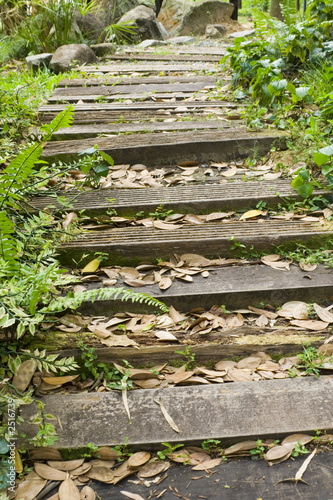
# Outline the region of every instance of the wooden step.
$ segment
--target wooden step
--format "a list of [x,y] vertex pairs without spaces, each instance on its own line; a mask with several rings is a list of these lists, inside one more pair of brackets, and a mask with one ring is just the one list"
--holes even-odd
[[[223,184],[201,184],[160,188],[126,189],[108,189],[92,190],[83,192],[77,191],[68,191],[60,194],[68,201],[73,200],[71,204],[74,211],[85,210],[85,214],[90,215],[105,213],[109,209],[114,209],[118,215],[131,217],[141,211],[148,213],[162,204],[165,210],[172,210],[178,213],[209,213],[215,211],[229,211],[255,207],[259,201],[266,202],[269,207],[276,207],[279,203],[283,204],[286,197],[290,200],[295,200],[299,199],[297,192],[291,188],[290,180],[278,179],[274,181],[236,181]],[[36,209],[41,210],[50,205],[61,208],[54,197],[48,196],[38,196],[29,201]],[[312,195],[327,194],[316,190]]]
[[119,61],[123,60],[127,61],[131,60],[142,61],[166,61],[170,62],[177,61],[193,61],[197,62],[198,61],[219,62],[225,53],[226,51],[226,47],[225,49],[221,49],[219,54],[212,54],[208,55],[195,53],[192,54],[188,53],[177,54],[173,53],[167,54],[161,54],[142,52],[133,52],[126,54],[110,54],[106,55],[105,59]]
[[211,72],[216,70],[216,64],[207,62],[190,63],[186,64],[181,62],[170,64],[156,63],[152,62],[148,64],[138,63],[129,63],[89,66],[82,66],[75,69],[79,72],[83,72],[87,74],[102,73],[106,73],[111,75],[115,74],[136,73],[154,74],[159,73],[181,73],[207,71]]
[[217,79],[216,76],[211,76],[207,75],[201,76],[195,75],[194,77],[181,75],[173,76],[158,76],[142,77],[138,76],[133,78],[125,75],[121,75],[115,78],[111,78],[104,76],[97,76],[93,78],[62,79],[58,84],[57,89],[75,87],[107,86],[116,85],[130,85],[153,84],[163,84],[186,83],[193,82],[195,77],[195,83],[203,83],[206,85],[215,84]]
[[[197,307],[203,307],[208,309],[217,304],[222,304],[232,310],[249,306],[258,307],[261,302],[278,306],[288,301],[301,300],[308,303],[326,299],[333,296],[333,270],[320,265],[314,272],[308,273],[303,271],[296,265],[291,265],[289,271],[272,268],[263,264],[253,264],[251,265],[239,265],[218,268],[211,270],[208,278],[203,278],[200,274],[193,276],[193,282],[187,282],[176,279],[168,290],[160,290],[157,284],[134,288],[134,291],[142,292],[178,309],[185,312]],[[92,302],[87,302],[82,309],[85,314],[100,315],[109,315],[126,309],[135,312],[151,311],[153,309],[136,303],[127,302],[126,306],[120,299],[116,301],[99,299]],[[68,262],[71,256],[79,258],[78,248],[74,247],[67,251],[66,257],[61,254],[61,258]],[[88,289],[98,288],[102,289],[104,285],[100,282],[84,283]],[[131,288],[120,280],[114,287]],[[82,246],[81,253],[87,253],[91,248]],[[104,246],[98,246],[96,251],[105,251]],[[139,254],[138,251],[133,258],[134,262]],[[147,262],[148,252],[145,259],[140,262]],[[210,241],[206,248],[210,251]],[[116,258],[112,262],[112,266],[117,262]]]
[[209,120],[177,121],[169,123],[161,122],[128,123],[102,124],[96,125],[92,124],[88,125],[76,125],[66,128],[60,128],[57,132],[52,135],[52,140],[61,141],[86,138],[98,137],[109,134],[133,133],[162,132],[180,130],[188,131],[189,130],[216,130],[235,129],[245,124],[240,120],[234,121],[220,120],[217,118]]
[[107,253],[115,264],[131,260],[141,261],[149,259],[166,258],[173,253],[194,253],[212,256],[229,256],[234,254],[231,249],[234,240],[249,248],[253,245],[258,250],[274,251],[275,246],[287,244],[295,246],[296,242],[301,242],[318,246],[331,238],[333,234],[333,223],[328,221],[322,223],[318,222],[264,220],[249,222],[244,221],[236,222],[227,221],[194,225],[182,225],[179,229],[163,230],[150,227],[137,226],[98,231],[90,231],[79,236],[74,240],[61,245],[62,259],[65,253],[76,259],[84,253],[103,252]]
[[[179,387],[151,390],[128,391],[127,397],[131,419],[130,423],[125,410],[121,392],[114,391],[101,393],[61,394],[40,397],[39,399],[45,406],[45,414],[52,414],[57,418],[52,422],[60,439],[54,443],[57,448],[77,448],[84,447],[89,443],[114,446],[124,443],[131,446],[152,447],[163,442],[199,443],[207,439],[219,439],[224,443],[231,441],[264,438],[277,438],[287,434],[331,430],[333,426],[331,411],[333,403],[333,376],[328,376],[290,379],[217,384],[207,386]],[[178,433],[173,430],[163,416],[160,406],[156,401],[161,402],[178,427]],[[26,421],[37,412],[35,404],[22,407],[22,416]],[[31,436],[38,431],[38,426],[21,424],[19,431]]]
[[113,158],[116,164],[133,164],[137,163],[144,164],[150,167],[157,166],[178,164],[183,161],[196,161],[200,163],[206,163],[210,161],[227,161],[246,157],[256,152],[259,156],[263,156],[274,145],[281,148],[285,147],[286,135],[275,131],[255,132],[249,132],[245,129],[238,129],[236,135],[234,131],[205,131],[177,132],[149,134],[132,134],[130,138],[126,136],[107,138],[95,138],[67,141],[55,141],[46,144],[42,156],[43,160],[51,162],[57,161],[70,162],[79,158],[80,153],[97,145],[98,149],[103,150]]

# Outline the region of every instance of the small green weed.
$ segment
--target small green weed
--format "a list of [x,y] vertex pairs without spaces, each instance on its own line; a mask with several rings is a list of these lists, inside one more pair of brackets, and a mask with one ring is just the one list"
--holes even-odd
[[155,210],[154,212],[149,213],[149,215],[155,219],[162,220],[166,219],[169,216],[173,214],[173,210],[171,209],[168,210],[164,208],[164,205],[159,205]]
[[187,346],[185,350],[184,351],[178,350],[180,351],[173,351],[177,354],[180,354],[184,356],[186,360],[185,367],[186,371],[188,371],[192,369],[194,367],[195,363],[195,353],[191,353],[191,346]]
[[178,449],[183,447],[185,445],[183,444],[177,444],[173,445],[167,442],[163,442],[161,443],[164,447],[164,449],[159,451],[157,451],[157,455],[160,460],[165,460],[168,456],[169,455],[173,453]]

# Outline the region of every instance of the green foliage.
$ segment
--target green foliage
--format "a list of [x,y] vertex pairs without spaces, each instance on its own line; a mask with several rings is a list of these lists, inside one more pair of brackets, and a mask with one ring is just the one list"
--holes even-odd
[[176,351],[173,351],[177,354],[180,354],[185,357],[186,361],[185,366],[185,370],[189,371],[190,370],[194,367],[195,363],[195,353],[191,353],[191,346],[187,346],[184,351],[180,350]]
[[12,465],[11,460],[9,460],[8,455],[10,449],[9,444],[4,438],[0,438],[0,491],[6,488],[10,485],[11,481],[10,473]]
[[159,220],[163,220],[174,213],[172,209],[168,210],[165,209],[163,204],[162,204],[157,207],[156,208],[154,212],[149,213],[150,216],[154,218]]
[[173,445],[167,442],[163,442],[161,443],[164,447],[164,449],[159,451],[157,451],[157,455],[160,460],[165,460],[168,456],[169,455],[173,453],[178,449],[183,447],[185,445],[183,444],[175,444]]
[[221,445],[221,441],[213,439],[208,439],[204,441],[203,441],[201,445],[202,449],[209,452],[216,452],[221,450],[220,443]]
[[256,444],[256,448],[250,450],[250,455],[259,459],[262,459],[264,455],[265,451],[265,447],[262,444],[262,440],[257,440]]
[[[305,344],[303,352],[304,353],[298,354],[299,361],[297,363],[296,368],[304,370],[308,375],[314,375],[319,378],[320,376],[320,370],[324,362],[326,361],[327,355],[318,352],[316,348],[310,346]],[[333,362],[333,356],[330,357],[330,362]]]
[[112,42],[116,42],[118,44],[128,41],[132,38],[135,33],[137,26],[130,22],[124,22],[122,23],[118,23],[112,24],[105,28],[100,38],[105,37],[105,40]]

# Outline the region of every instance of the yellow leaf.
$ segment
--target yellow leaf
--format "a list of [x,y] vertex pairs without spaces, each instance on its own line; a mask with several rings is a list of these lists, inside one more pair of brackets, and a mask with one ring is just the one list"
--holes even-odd
[[15,447],[15,470],[17,474],[19,474],[23,472],[23,466],[21,458],[19,453],[17,449]]
[[98,258],[91,260],[81,271],[83,273],[90,273],[94,272],[98,269],[101,262]]
[[243,220],[256,217],[262,214],[264,212],[260,210],[251,210],[246,212],[240,217],[239,221],[240,220]]

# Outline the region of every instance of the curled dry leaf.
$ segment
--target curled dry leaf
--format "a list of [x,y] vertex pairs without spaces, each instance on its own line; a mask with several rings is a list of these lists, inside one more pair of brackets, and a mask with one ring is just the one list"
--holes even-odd
[[153,222],[153,227],[158,229],[165,230],[174,230],[179,229],[183,227],[182,225],[179,225],[168,223],[163,222],[159,220]]
[[70,472],[70,477],[73,478],[77,478],[78,476],[82,476],[84,475],[91,469],[92,465],[91,463],[83,463],[81,466],[71,471]]
[[159,332],[155,332],[155,336],[161,341],[178,341],[177,337],[175,337],[172,333],[165,331],[157,331]]
[[67,474],[66,472],[55,469],[45,464],[39,463],[35,463],[34,466],[35,471],[41,478],[46,479],[53,481],[63,481],[67,478]]
[[[115,464],[115,460],[108,460],[98,459],[94,459],[89,462],[89,465],[94,466],[99,466],[106,467],[111,469],[114,465]],[[117,455],[118,457],[120,456],[118,455]]]
[[137,475],[140,478],[147,478],[152,477],[161,473],[165,471],[170,467],[170,463],[166,461],[160,462],[154,461],[150,461],[141,468]]
[[284,304],[283,304],[281,309],[277,311],[277,314],[282,317],[289,319],[293,318],[297,319],[301,319],[299,318],[295,318],[294,313],[298,316],[304,314],[305,314],[305,310],[307,313],[307,305],[305,302],[299,301],[291,301]]
[[234,166],[229,169],[225,171],[221,172],[221,175],[225,177],[230,177],[234,176],[237,172],[237,168],[238,167]]
[[30,450],[29,454],[29,458],[34,461],[35,460],[54,460],[61,461],[62,457],[59,451],[55,449],[49,447],[45,447],[45,448],[40,447],[35,449]]
[[62,483],[59,488],[59,500],[81,500],[80,493],[77,487],[72,479],[68,478],[66,478]]
[[308,320],[295,320],[290,322],[292,325],[297,326],[311,330],[316,331],[320,331],[328,327],[329,323],[326,323],[322,321]]
[[84,460],[84,458],[80,459],[68,461],[48,461],[47,464],[55,469],[65,471],[71,471],[78,468],[79,467],[83,464]]
[[294,447],[294,443],[287,443],[283,445],[279,445],[275,446],[268,450],[264,457],[267,461],[272,462],[278,461],[279,463],[288,459],[290,456]]
[[248,451],[252,450],[257,447],[257,442],[255,441],[243,441],[241,442],[233,445],[226,449],[223,454],[227,456],[234,455],[236,455],[240,453],[244,453],[244,451]]
[[175,432],[179,433],[180,431],[178,427],[172,418],[163,404],[161,400],[155,400],[154,398],[154,402],[159,405],[163,415],[165,419],[169,425]]
[[152,379],[142,380],[135,380],[135,384],[143,389],[151,389],[157,387],[161,384],[161,381],[157,379],[151,378]]
[[180,257],[183,262],[189,266],[198,267],[205,267],[211,265],[211,260],[207,259],[204,257],[198,254],[184,254]]
[[23,392],[27,389],[34,374],[36,370],[37,366],[37,361],[33,359],[30,359],[25,361],[20,365],[16,374],[13,379],[12,384],[18,391]]
[[71,224],[72,222],[78,218],[76,213],[75,212],[72,212],[68,213],[62,223],[62,228],[66,230]]
[[89,486],[84,486],[80,493],[80,500],[94,500],[96,499],[96,495],[93,489]]
[[[278,314],[262,309],[257,308],[250,306],[248,306],[248,309],[256,314],[260,315],[259,316],[263,315],[272,320],[276,319],[278,316]],[[238,312],[240,312],[239,310]]]
[[103,446],[98,448],[99,449],[94,452],[93,451],[93,456],[99,458],[103,460],[115,460],[119,458],[119,454],[117,451],[106,446]]
[[120,493],[128,498],[129,498],[133,500],[145,500],[141,495],[122,490]]
[[196,371],[205,375],[209,377],[210,378],[222,377],[223,376],[227,373],[226,372],[225,370],[221,371],[216,371],[207,369],[204,367],[198,367]]
[[109,468],[101,466],[93,466],[85,475],[91,479],[95,479],[99,481],[107,483],[111,482],[114,478],[114,472],[109,469]]
[[172,284],[172,280],[171,278],[167,276],[163,276],[160,281],[159,284],[159,288],[162,290],[167,290]]
[[294,444],[300,443],[301,445],[305,445],[312,441],[313,440],[313,436],[308,435],[304,434],[292,434],[283,439],[282,444],[281,442],[282,445],[287,444]]
[[333,314],[331,313],[326,309],[322,307],[315,303],[313,305],[315,311],[320,319],[321,320],[328,323],[333,323]]
[[237,363],[236,367],[239,369],[246,369],[255,370],[262,362],[262,361],[261,357],[257,357],[252,356],[244,358]]
[[207,460],[193,467],[192,466],[192,470],[206,470],[204,471],[209,470],[221,464],[222,458],[215,458],[217,459],[213,459]]
[[125,335],[115,335],[111,333],[106,339],[100,339],[100,342],[109,347],[118,346],[123,346],[121,347],[130,346],[139,346],[136,342]]
[[138,452],[133,454],[128,460],[128,465],[131,467],[139,467],[143,465],[147,462],[148,462],[151,456],[152,455],[148,452],[144,451],[140,452]]
[[180,449],[182,450],[178,450],[169,454],[168,453],[168,458],[174,462],[178,463],[182,463],[190,461],[191,459],[190,453],[185,449]]
[[36,473],[32,471],[24,478],[24,480],[19,483],[17,487],[15,492],[16,494],[16,498],[21,499],[33,500],[43,489],[47,483],[47,479],[41,479]]
[[236,362],[232,361],[219,361],[219,362],[215,364],[215,369],[219,371],[228,371],[236,366]]
[[266,315],[262,315],[258,317],[255,322],[258,327],[262,327],[266,326],[269,322],[269,321]]
[[311,264],[304,262],[300,262],[299,266],[300,266],[301,269],[307,272],[309,272],[313,271],[317,268],[317,264]]
[[227,375],[235,382],[240,382],[253,381],[253,377],[249,372],[235,368],[228,370]]

